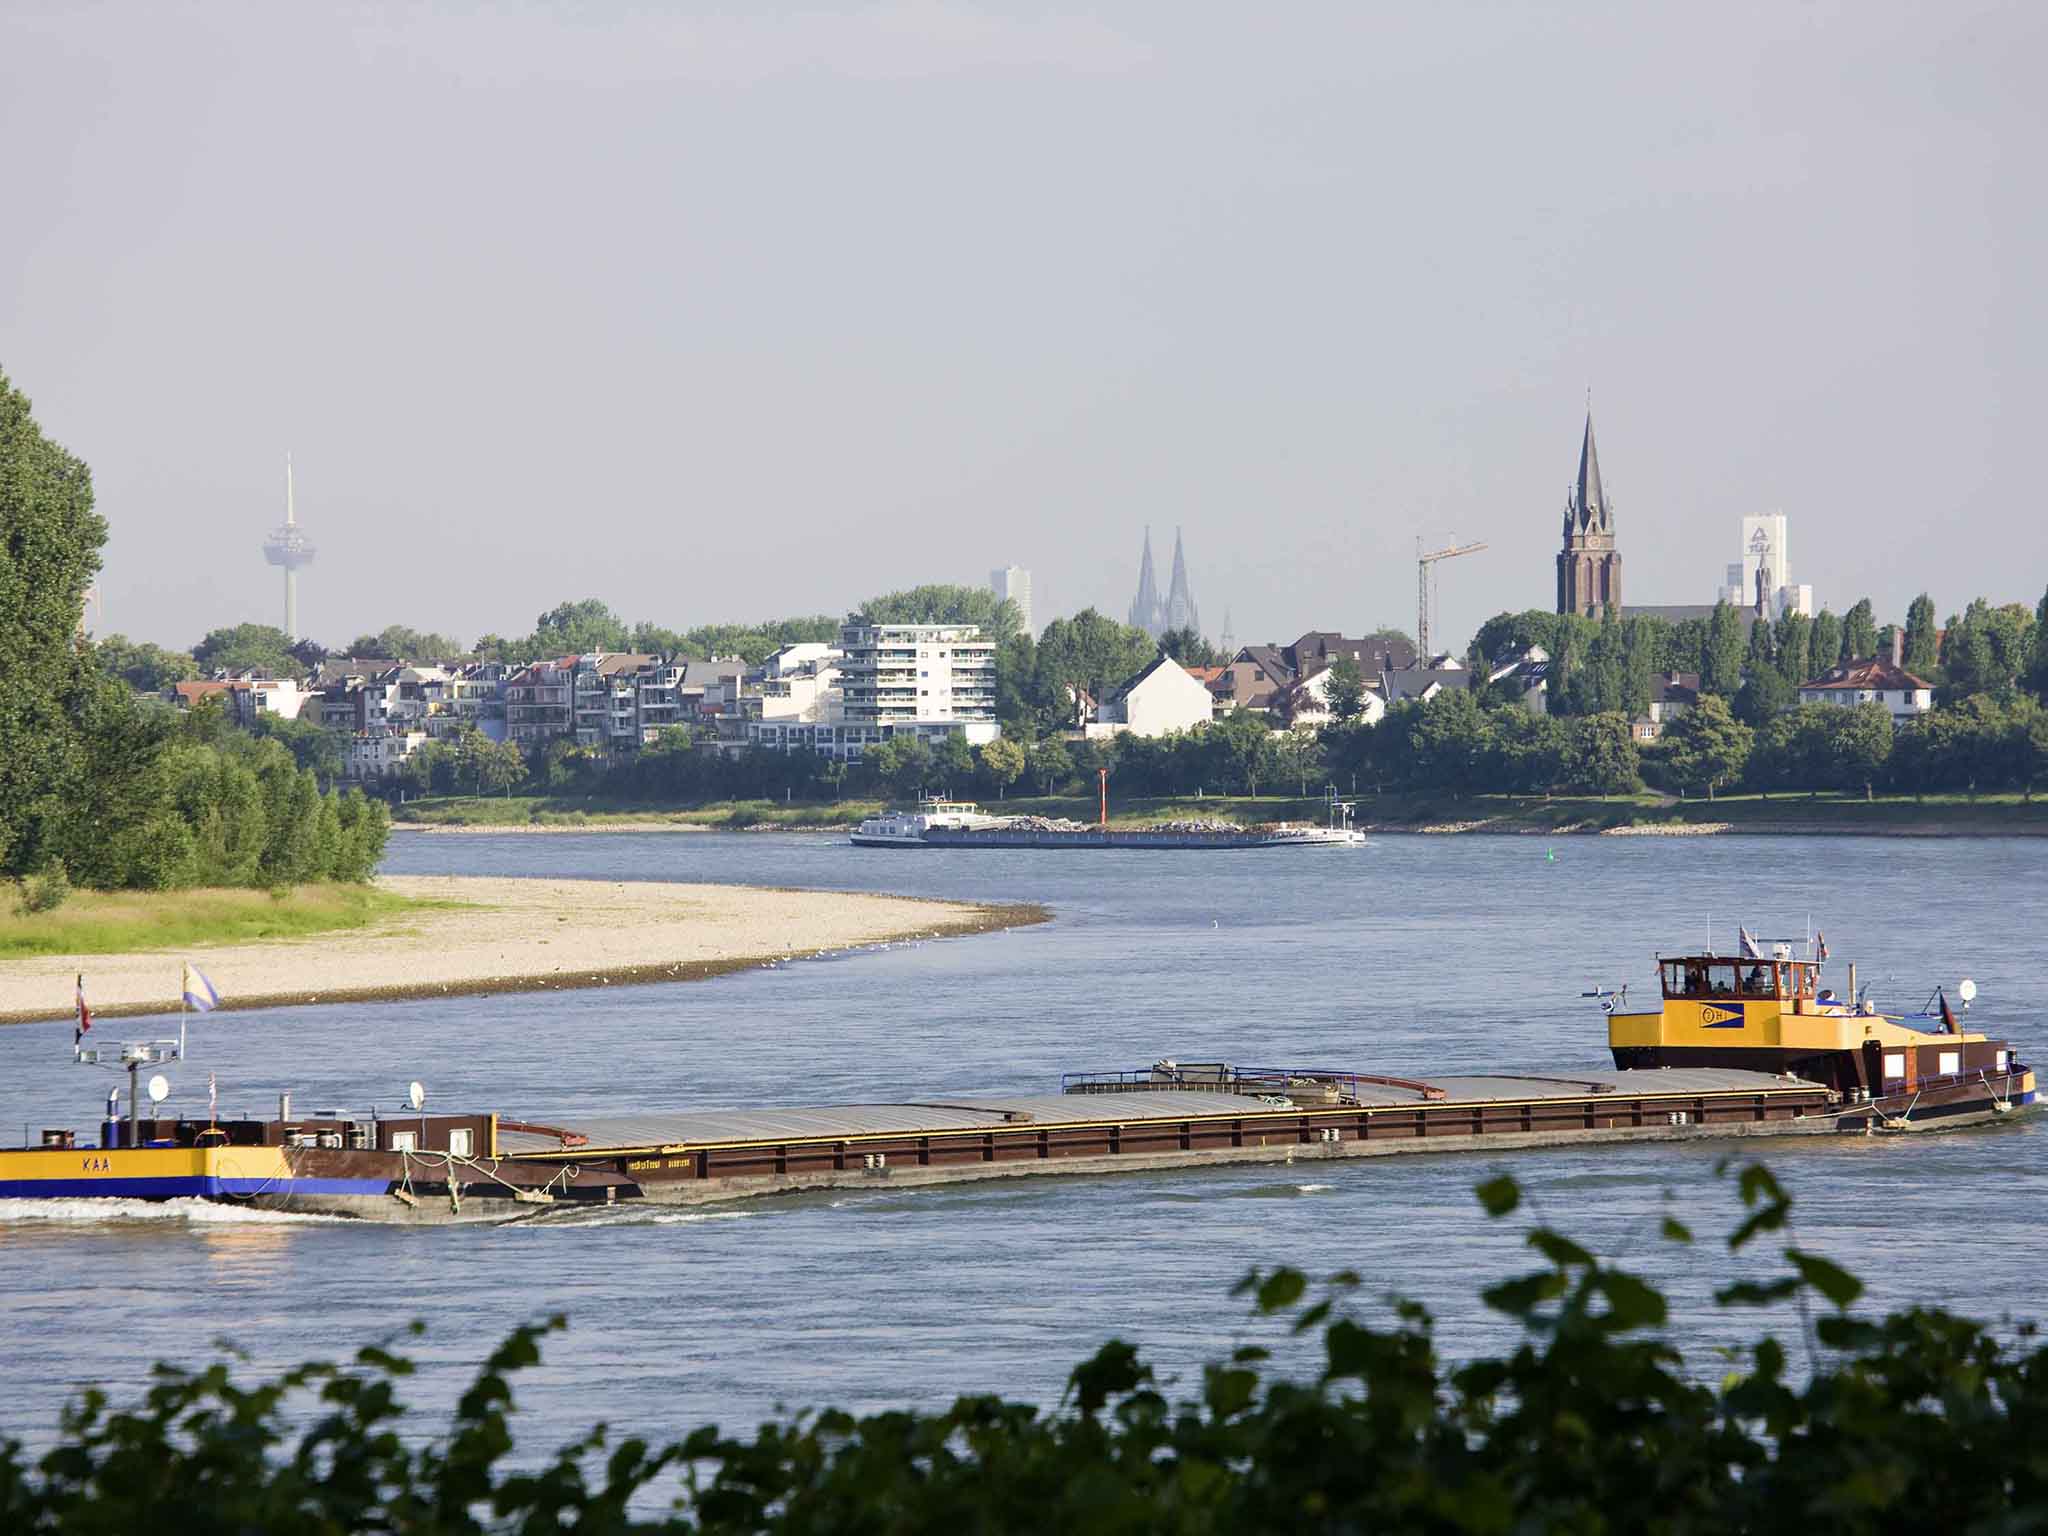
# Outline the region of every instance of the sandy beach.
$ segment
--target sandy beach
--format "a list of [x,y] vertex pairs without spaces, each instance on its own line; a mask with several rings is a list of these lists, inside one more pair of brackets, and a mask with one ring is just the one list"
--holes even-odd
[[193,948],[184,952],[37,958],[0,963],[0,1024],[71,1016],[73,976],[85,973],[88,997],[98,1016],[176,1011],[181,958],[201,965],[221,994],[224,1009],[699,979],[753,966],[886,942],[970,934],[1044,920],[1042,908],[987,906],[851,893],[637,882],[412,876],[380,878],[379,887],[407,897],[463,905],[409,912],[364,928],[311,938]]

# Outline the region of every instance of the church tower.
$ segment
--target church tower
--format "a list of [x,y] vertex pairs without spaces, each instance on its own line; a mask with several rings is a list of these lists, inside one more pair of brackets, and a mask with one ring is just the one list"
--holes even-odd
[[1576,484],[1569,493],[1563,528],[1563,547],[1557,561],[1557,612],[1598,618],[1610,604],[1619,611],[1622,604],[1621,557],[1615,546],[1611,505],[1602,486],[1590,408],[1587,416]]

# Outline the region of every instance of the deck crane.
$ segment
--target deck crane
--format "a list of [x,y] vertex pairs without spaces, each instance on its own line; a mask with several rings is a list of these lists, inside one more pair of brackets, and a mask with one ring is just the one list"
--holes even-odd
[[1431,621],[1430,578],[1432,566],[1440,561],[1485,550],[1489,546],[1483,541],[1460,545],[1455,544],[1424,553],[1421,539],[1417,537],[1418,581],[1418,623],[1417,628],[1418,664],[1427,666],[1433,654],[1431,647]]

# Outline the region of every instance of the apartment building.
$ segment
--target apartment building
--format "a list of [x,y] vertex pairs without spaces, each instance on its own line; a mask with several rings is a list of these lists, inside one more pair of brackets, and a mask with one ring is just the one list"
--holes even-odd
[[995,712],[995,645],[974,625],[850,625],[841,630],[843,721],[854,726],[918,726],[921,734],[965,734],[972,743],[993,740],[998,733]]

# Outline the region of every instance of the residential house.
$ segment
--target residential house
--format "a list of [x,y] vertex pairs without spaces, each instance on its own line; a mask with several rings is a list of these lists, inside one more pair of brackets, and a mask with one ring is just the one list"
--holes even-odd
[[397,777],[407,763],[430,739],[423,730],[383,729],[350,734],[345,753],[343,776],[358,781],[383,781]]
[[1506,652],[1495,660],[1487,674],[1487,686],[1498,696],[1504,692],[1529,713],[1540,715],[1548,713],[1548,683],[1552,658],[1542,646],[1531,645],[1519,651]]
[[1887,707],[1897,725],[1919,718],[1933,709],[1933,684],[1905,670],[1902,664],[1903,633],[1894,627],[1889,655],[1852,660],[1800,684],[1798,695],[1800,704],[1817,703],[1849,707],[1862,702],[1874,702]]
[[528,747],[573,732],[572,698],[575,656],[535,662],[513,673],[504,684],[508,740]]
[[[1334,660],[1318,665],[1286,692],[1277,712],[1286,725],[1321,727],[1335,722],[1328,695],[1328,689],[1334,669]],[[1385,715],[1386,699],[1378,683],[1367,675],[1362,678],[1362,712],[1356,717],[1357,723],[1374,724]]]
[[1630,721],[1631,735],[1640,745],[1660,739],[1669,723],[1698,704],[1701,679],[1698,673],[1674,672],[1656,675],[1652,680],[1651,698],[1646,711]]
[[1110,693],[1096,712],[1096,719],[1083,727],[1085,736],[1092,738],[1122,734],[1155,737],[1209,723],[1214,717],[1214,699],[1207,684],[1163,651],[1152,663]]
[[1473,673],[1460,666],[1438,667],[1416,667],[1391,669],[1381,672],[1379,691],[1389,706],[1408,700],[1426,701],[1446,690],[1470,688]]

